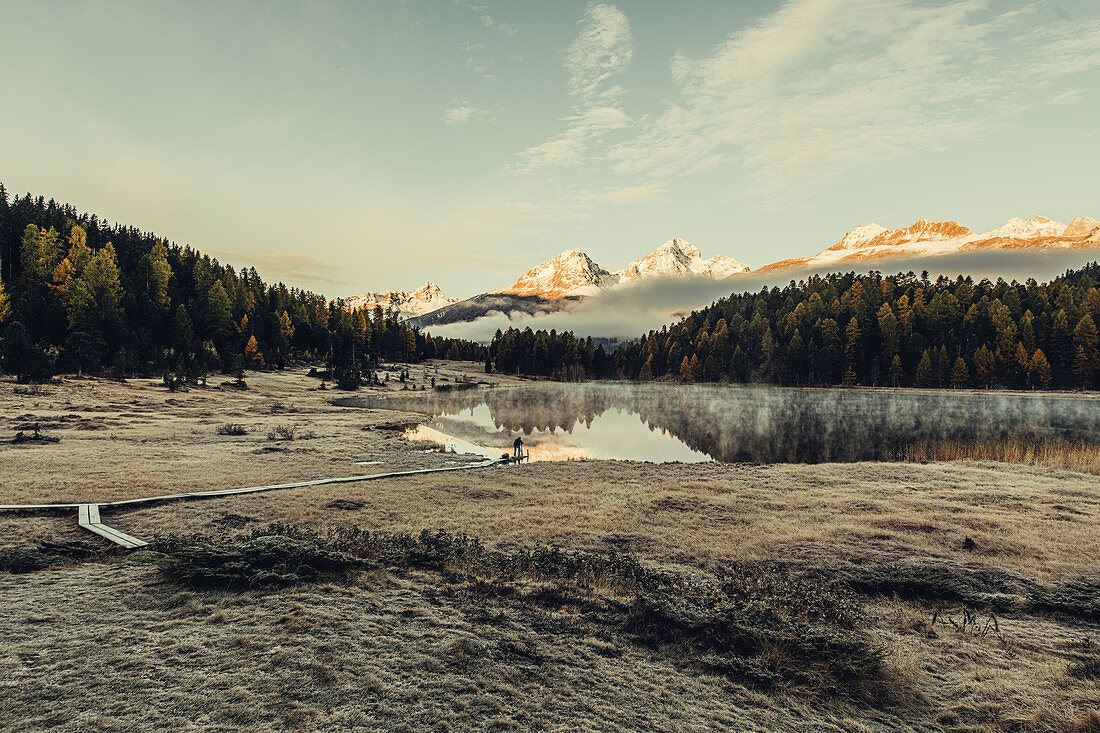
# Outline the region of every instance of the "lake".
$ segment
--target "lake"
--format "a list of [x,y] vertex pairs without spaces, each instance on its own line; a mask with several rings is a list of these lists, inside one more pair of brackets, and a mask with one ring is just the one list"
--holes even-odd
[[1100,441],[1100,398],[1066,393],[1022,393],[933,390],[806,389],[756,386],[605,382],[577,384],[541,383],[516,387],[483,388],[460,391],[336,398],[334,404],[411,411],[431,416],[425,428],[411,430],[406,437],[441,442],[440,434],[499,453],[509,452],[514,437],[521,435],[533,461],[608,459],[649,461],[806,462],[890,460],[909,444],[945,441]]

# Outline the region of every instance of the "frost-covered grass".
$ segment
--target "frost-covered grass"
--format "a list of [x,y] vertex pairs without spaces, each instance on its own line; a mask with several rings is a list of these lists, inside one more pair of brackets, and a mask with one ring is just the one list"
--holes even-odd
[[[1100,498],[1096,475],[1011,450],[950,453],[913,453],[914,462],[803,465],[653,464],[588,461],[426,475],[102,512],[109,525],[156,543],[165,554],[128,562],[76,528],[74,516],[0,516],[0,565],[27,572],[0,574],[0,729],[7,730],[695,730],[1092,730],[1088,711],[1098,710]],[[21,498],[109,498],[363,472],[354,462],[376,457],[401,468],[430,465],[443,457],[410,449],[397,430],[373,429],[402,415],[332,408],[295,375],[249,375],[250,391],[169,393],[151,384],[64,383],[42,397],[0,392],[12,415],[91,414],[108,429],[84,430],[59,421],[63,446],[5,447],[5,490]],[[270,523],[293,524],[296,541],[320,543],[321,552],[233,544],[271,531]],[[315,429],[325,438],[287,443],[284,452],[265,453],[265,432],[282,423]],[[637,569],[677,580],[664,588],[623,582]],[[247,424],[250,433],[230,441],[215,434],[218,424]],[[479,537],[476,553],[455,538]],[[344,553],[356,562],[335,562],[328,552]],[[271,413],[273,398],[289,408]]]

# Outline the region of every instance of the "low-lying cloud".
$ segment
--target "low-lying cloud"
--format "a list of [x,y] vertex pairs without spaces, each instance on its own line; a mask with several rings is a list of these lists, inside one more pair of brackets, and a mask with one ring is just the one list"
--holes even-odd
[[649,331],[678,320],[685,315],[733,293],[757,292],[765,287],[785,286],[792,280],[803,280],[812,275],[853,271],[864,274],[874,269],[888,275],[913,271],[918,276],[927,269],[929,277],[967,275],[979,280],[985,278],[1023,281],[1030,278],[1043,282],[1088,262],[1100,260],[1100,247],[1020,251],[972,251],[934,257],[892,259],[886,262],[854,263],[846,268],[799,269],[762,274],[750,273],[719,281],[701,277],[679,277],[653,278],[613,288],[588,298],[569,310],[539,316],[517,315],[513,318],[501,313],[494,313],[471,322],[432,326],[426,329],[435,336],[466,338],[484,343],[490,341],[496,329],[519,328],[571,331],[578,335],[600,338],[634,339]]

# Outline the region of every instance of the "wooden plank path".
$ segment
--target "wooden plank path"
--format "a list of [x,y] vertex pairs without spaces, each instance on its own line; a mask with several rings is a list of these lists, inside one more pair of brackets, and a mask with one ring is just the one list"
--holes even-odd
[[103,524],[100,519],[99,504],[80,504],[78,510],[78,525],[81,527],[128,549],[134,549],[148,545],[148,543]]
[[133,549],[144,546],[148,543],[103,524],[100,517],[100,507],[123,507],[172,501],[181,501],[331,484],[358,482],[385,478],[476,469],[502,464],[503,459],[494,458],[479,462],[458,466],[386,472],[373,474],[319,479],[270,485],[195,492],[190,492],[97,503],[71,503],[16,505],[0,505],[0,511],[45,511],[63,509],[77,509],[79,526],[127,549]]

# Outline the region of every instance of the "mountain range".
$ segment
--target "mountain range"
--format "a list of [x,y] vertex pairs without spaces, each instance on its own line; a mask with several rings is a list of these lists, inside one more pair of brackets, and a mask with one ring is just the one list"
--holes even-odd
[[534,313],[558,310],[573,302],[611,288],[626,287],[654,277],[704,278],[724,280],[747,274],[766,274],[789,270],[813,271],[855,269],[868,263],[901,258],[911,259],[982,250],[1060,249],[1100,246],[1100,220],[1080,216],[1068,224],[1038,215],[1026,219],[1014,218],[989,232],[977,233],[953,221],[920,220],[908,228],[888,229],[873,223],[854,228],[836,243],[812,256],[781,260],[753,269],[731,257],[719,255],[704,260],[700,249],[680,238],[672,238],[652,252],[613,272],[603,267],[581,250],[570,249],[531,268],[511,285],[463,300],[448,297],[431,281],[416,289],[370,293],[343,300],[345,307],[354,308],[377,305],[398,310],[401,316],[420,326],[471,320],[492,311]]
[[345,299],[344,304],[346,308],[353,310],[365,307],[379,306],[386,310],[395,309],[405,318],[419,316],[458,302],[457,298],[447,297],[439,287],[429,281],[414,290],[396,290],[371,292]]

